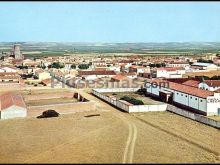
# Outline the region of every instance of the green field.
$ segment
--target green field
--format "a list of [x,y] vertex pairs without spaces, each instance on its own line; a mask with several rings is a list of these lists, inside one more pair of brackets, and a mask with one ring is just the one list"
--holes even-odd
[[[220,53],[220,43],[216,42],[181,43],[169,42],[171,43],[75,43],[67,43],[45,42],[38,42],[34,43],[28,42],[20,42],[22,51],[26,58],[33,57],[61,56],[65,55],[86,54],[105,54],[103,55],[110,54],[133,54],[147,56],[176,56],[183,55],[192,56],[190,55],[197,56],[206,53]],[[10,51],[15,43],[0,42],[0,51],[6,53]]]

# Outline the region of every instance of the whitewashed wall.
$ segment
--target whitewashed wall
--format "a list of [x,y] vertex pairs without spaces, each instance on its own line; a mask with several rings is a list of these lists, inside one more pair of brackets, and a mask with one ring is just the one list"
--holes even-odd
[[[215,93],[214,96],[209,96],[207,99],[207,114],[210,115],[218,115],[218,109],[220,109],[220,93]],[[210,98],[211,100],[215,100],[215,102],[210,102]]]
[[26,117],[27,115],[27,109],[25,108],[19,107],[14,105],[6,109],[1,111],[1,119],[7,119],[19,117]]
[[125,111],[130,113],[133,112],[141,112],[158,111],[166,111],[167,107],[167,104],[153,105],[129,105],[129,103],[126,104],[126,101],[122,100],[116,100],[116,98],[114,97],[110,97],[106,96],[103,94],[101,93],[110,92],[134,92],[138,90],[140,88],[104,88],[105,89],[101,88],[97,89],[93,89],[92,92],[95,95],[100,98],[117,107]]

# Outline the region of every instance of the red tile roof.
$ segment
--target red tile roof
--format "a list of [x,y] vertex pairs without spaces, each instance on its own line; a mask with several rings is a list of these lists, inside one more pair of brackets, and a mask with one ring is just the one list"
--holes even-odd
[[12,69],[17,70],[17,68],[13,66],[7,65],[2,65],[1,67],[0,65],[0,69],[8,68]]
[[38,74],[45,72],[44,71],[43,69],[39,69],[34,72]]
[[213,87],[220,87],[220,80],[204,80],[204,84],[205,82],[208,86]]
[[103,71],[107,70],[107,68],[95,68],[95,71]]
[[17,75],[13,76],[0,76],[1,81],[3,79],[19,79],[21,77],[19,76],[15,76]]
[[152,80],[149,82],[156,82],[159,86],[161,82],[164,82],[169,84],[169,87],[166,88],[174,89],[173,90],[189,94],[195,96],[202,98],[207,98],[209,96],[213,96],[214,94],[214,92],[205,90],[198,88],[193,87],[185,85],[172,82],[169,82],[164,80],[158,79],[154,79],[156,80]]
[[126,76],[119,74],[120,75],[113,76],[112,79],[120,81],[120,80],[129,79],[131,79]]
[[42,83],[46,85],[47,85],[51,84],[51,78],[46,79],[42,80]]
[[187,80],[189,81],[185,81],[185,82],[181,84],[185,85],[198,88],[198,86],[200,82],[201,81],[191,80]]
[[26,106],[23,99],[21,95],[16,93],[9,92],[7,93],[6,93],[0,96],[0,109],[1,111],[14,105],[17,105],[15,106],[26,108]]
[[171,71],[182,70],[186,70],[182,67],[160,67],[162,68],[157,68],[157,70],[162,70]]
[[78,73],[80,76],[87,75],[116,75],[115,71],[105,70],[107,71],[78,71]]
[[121,75],[128,76],[133,76],[137,74],[136,72],[132,72],[124,73],[126,72],[122,73],[121,74]]
[[0,76],[9,76],[10,74],[10,76],[14,75],[18,75],[18,73],[14,72],[0,72]]

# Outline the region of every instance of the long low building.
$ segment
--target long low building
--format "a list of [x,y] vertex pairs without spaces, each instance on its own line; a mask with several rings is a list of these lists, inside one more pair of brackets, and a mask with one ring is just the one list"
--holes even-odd
[[0,96],[0,119],[7,119],[19,117],[26,117],[27,115],[27,109],[24,101],[21,95],[17,93],[8,92]]
[[172,104],[176,105],[180,107],[196,113],[209,116],[214,115],[220,115],[220,93],[216,93],[212,91],[209,91],[194,87],[181,84],[160,79],[156,79],[150,81],[146,83],[146,86],[147,94],[156,97],[165,102],[168,102]]

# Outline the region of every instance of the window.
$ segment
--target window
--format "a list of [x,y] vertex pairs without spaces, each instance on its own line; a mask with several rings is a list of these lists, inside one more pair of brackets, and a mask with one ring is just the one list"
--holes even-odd
[[183,96],[183,94],[180,95]]
[[189,98],[192,99],[192,97]]
[[203,102],[201,99],[200,102]]
[[177,94],[178,95],[179,95],[178,91]]
[[187,97],[187,95],[184,96]]
[[194,99],[197,100],[197,98]]

